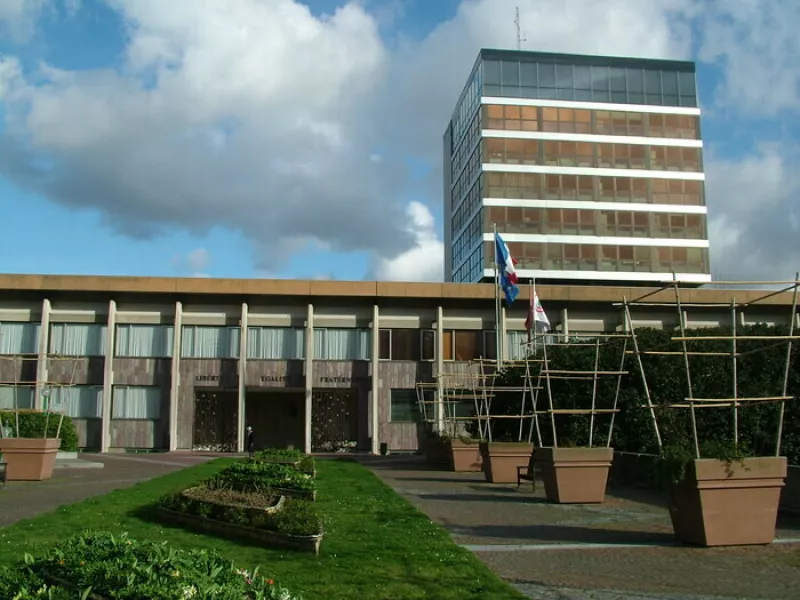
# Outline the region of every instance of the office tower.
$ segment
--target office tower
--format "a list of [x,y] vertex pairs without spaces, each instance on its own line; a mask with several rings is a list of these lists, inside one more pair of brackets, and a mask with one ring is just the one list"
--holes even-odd
[[521,278],[566,282],[643,284],[673,279],[700,284],[710,280],[701,135],[694,66],[693,62],[484,49],[480,52],[444,135],[445,280],[459,282],[491,281],[494,276],[494,227],[508,244]]

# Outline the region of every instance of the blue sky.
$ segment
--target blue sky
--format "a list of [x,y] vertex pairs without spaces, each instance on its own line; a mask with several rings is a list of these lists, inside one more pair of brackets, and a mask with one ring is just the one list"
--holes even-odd
[[[307,1],[311,13],[268,14],[259,0],[242,0],[215,32],[199,3],[161,3],[126,0],[29,0],[27,14],[0,14],[0,56],[19,65],[18,75],[0,83],[1,150],[9,160],[0,170],[0,272],[233,277],[435,279],[441,262],[440,139],[454,101],[480,46],[513,47],[513,5],[521,4],[527,49],[628,54],[696,58],[706,152],[712,243],[718,247],[717,275],[744,276],[767,260],[781,269],[800,258],[795,226],[768,220],[795,210],[798,76],[795,11],[780,13],[790,2],[764,2],[760,20],[721,3],[655,0],[646,6],[627,0],[567,0],[565,9],[549,11],[547,28],[536,15],[541,3],[482,0],[363,0],[337,21],[326,17],[347,3],[342,0]],[[763,31],[777,13],[783,28],[765,42]],[[326,143],[312,149],[308,129],[325,132]],[[586,34],[600,17],[610,25],[590,41]],[[235,37],[249,26],[256,30],[252,48]],[[48,165],[33,178],[23,172],[30,161]],[[272,89],[258,80],[273,77],[286,89]],[[764,203],[770,210],[754,217],[752,203]],[[313,185],[299,179],[297,173],[315,173]],[[204,74],[202,67],[219,59],[219,67]],[[759,188],[757,173],[766,173],[771,179]],[[319,52],[315,66],[302,58]],[[623,38],[613,28],[624,21]]]

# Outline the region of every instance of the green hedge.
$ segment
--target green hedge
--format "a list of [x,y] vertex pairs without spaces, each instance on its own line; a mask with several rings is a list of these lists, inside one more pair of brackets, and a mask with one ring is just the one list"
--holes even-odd
[[[646,396],[635,355],[629,353],[624,364],[628,374],[622,378],[612,444],[618,450],[633,452],[658,452],[650,412],[645,408]],[[737,361],[738,397],[781,396],[788,340],[737,340],[737,351],[742,354]],[[745,454],[774,455],[780,403],[749,403],[738,408],[740,451]],[[658,406],[683,401],[688,395],[684,356],[642,355],[652,401]],[[733,396],[733,362],[730,356],[689,356],[694,398],[729,398]],[[719,456],[729,452],[733,439],[733,408],[705,408],[695,410],[699,437],[702,441],[701,456]],[[683,408],[656,408],[664,447],[687,449],[692,444],[690,410]],[[580,346],[548,346],[549,368],[594,371],[595,342],[588,341]],[[556,408],[589,408],[591,404],[592,379],[582,381],[553,379],[551,388]],[[799,399],[786,402],[781,452],[793,464],[800,464],[800,403]],[[590,419],[589,415],[556,415],[556,423],[559,445],[587,445]],[[670,340],[678,331],[637,328],[640,351],[682,351],[681,342]],[[613,338],[601,345],[599,370],[619,371],[624,341],[620,338]],[[517,415],[520,410],[521,393],[500,392],[492,403],[492,414]],[[800,396],[800,344],[795,343],[790,361],[788,395]],[[599,379],[597,396],[599,408],[611,408],[617,383],[616,377],[606,376]],[[731,352],[732,341],[703,340],[686,342],[689,352]],[[494,420],[493,433],[495,439],[517,439],[520,424],[517,419]],[[760,324],[737,328],[737,335],[787,335],[787,329]],[[595,419],[593,438],[595,444],[607,441],[610,415],[597,415]],[[522,385],[523,367],[512,367],[500,374],[500,384]],[[731,335],[730,327],[693,329],[687,335],[699,337]],[[545,446],[552,443],[551,424],[548,415],[541,415],[539,420]],[[541,389],[538,407],[547,408],[547,389]],[[626,350],[633,349],[629,339]]]
[[[47,412],[21,411],[19,413],[19,437],[28,438],[34,438],[43,437]],[[74,423],[69,417],[64,416],[59,435],[61,442],[61,451],[73,452],[78,450],[78,437]],[[11,427],[14,432],[17,424],[14,411],[0,411],[0,424],[6,427]],[[61,415],[57,413],[50,413],[47,429],[48,437],[55,437],[58,430],[58,426]]]

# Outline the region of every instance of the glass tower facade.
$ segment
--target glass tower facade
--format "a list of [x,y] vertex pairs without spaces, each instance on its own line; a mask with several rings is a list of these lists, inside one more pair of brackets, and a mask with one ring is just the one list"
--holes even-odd
[[694,63],[646,59],[567,55],[519,51],[481,50],[444,135],[445,280],[472,283],[494,278],[493,230],[502,234],[516,260],[521,278],[571,282],[648,283],[673,279],[700,284],[710,281],[702,148]]

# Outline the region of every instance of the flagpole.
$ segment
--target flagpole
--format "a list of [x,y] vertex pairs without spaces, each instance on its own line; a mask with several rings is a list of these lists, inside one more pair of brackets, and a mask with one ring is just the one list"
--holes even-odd
[[536,354],[537,345],[536,343],[537,339],[536,332],[536,306],[535,302],[536,294],[535,281],[535,277],[532,277],[531,282],[531,288],[530,292],[532,295],[530,301],[533,305],[533,310],[534,312],[531,325],[533,330],[533,343],[534,357]]
[[496,357],[499,366],[501,359],[501,326],[500,324],[501,308],[499,289],[499,274],[497,250],[497,228],[496,223],[493,224],[494,240],[493,238],[494,258],[493,263],[495,283],[495,318],[496,340]]

